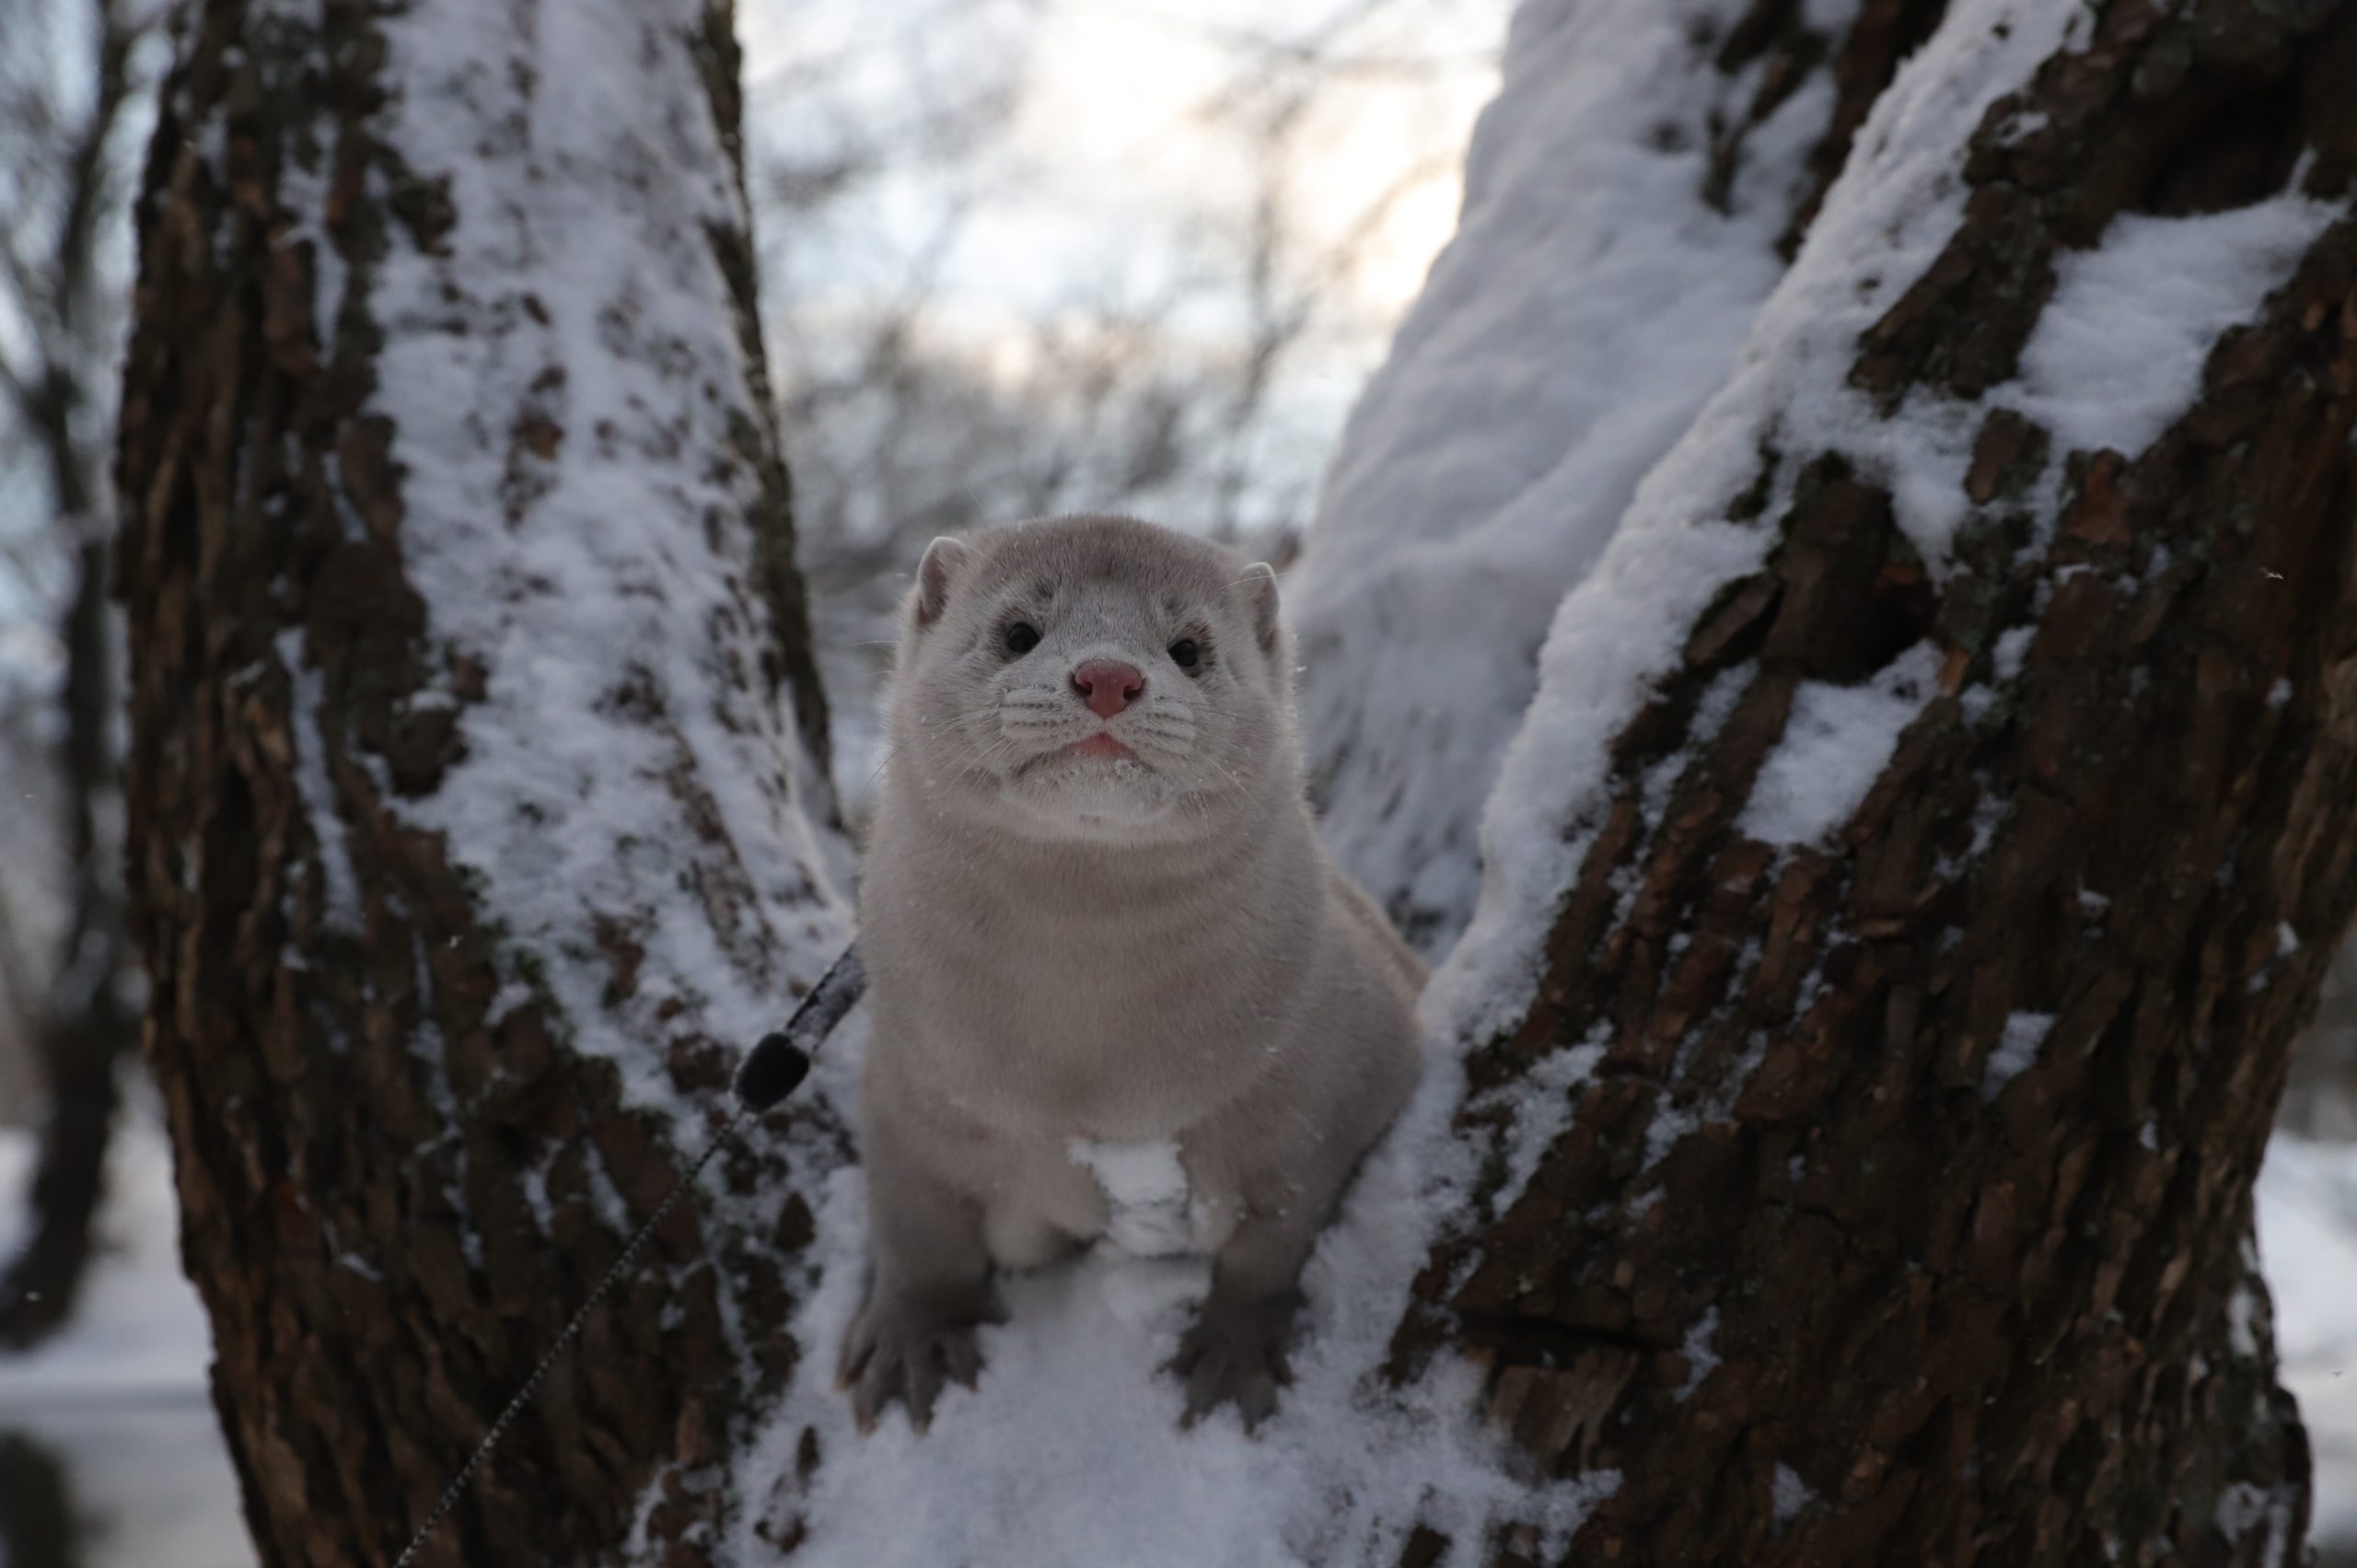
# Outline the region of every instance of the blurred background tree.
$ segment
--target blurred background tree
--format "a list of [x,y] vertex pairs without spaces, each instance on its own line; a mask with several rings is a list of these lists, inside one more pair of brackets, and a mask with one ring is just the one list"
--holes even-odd
[[29,1194],[30,1222],[14,1257],[0,1257],[0,1347],[32,1345],[66,1318],[85,1272],[117,1095],[116,1066],[136,1036],[136,999],[123,937],[121,854],[119,624],[108,600],[111,453],[128,275],[122,215],[154,57],[144,46],[161,14],[152,0],[0,0],[0,789],[17,808],[1,815],[0,927],[0,1105],[30,1109],[40,1082],[41,1144]]

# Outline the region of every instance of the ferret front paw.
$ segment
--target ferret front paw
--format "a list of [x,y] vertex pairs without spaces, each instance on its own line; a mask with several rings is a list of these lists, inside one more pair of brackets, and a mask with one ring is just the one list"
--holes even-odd
[[1298,1297],[1288,1294],[1249,1302],[1207,1301],[1194,1323],[1182,1336],[1178,1352],[1167,1367],[1185,1384],[1186,1406],[1181,1425],[1190,1426],[1224,1403],[1233,1403],[1249,1432],[1275,1411],[1279,1388],[1292,1382],[1285,1350]]
[[896,1399],[905,1403],[915,1430],[925,1432],[945,1377],[972,1388],[982,1364],[975,1331],[989,1314],[980,1310],[960,1314],[929,1312],[872,1296],[852,1323],[839,1365],[838,1386],[850,1391],[854,1416],[863,1433],[873,1429],[878,1415]]

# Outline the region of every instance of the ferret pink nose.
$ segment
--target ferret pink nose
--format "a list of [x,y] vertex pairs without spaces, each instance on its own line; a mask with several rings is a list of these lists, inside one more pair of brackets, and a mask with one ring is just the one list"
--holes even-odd
[[1132,700],[1144,691],[1144,675],[1132,665],[1109,659],[1092,659],[1080,664],[1072,673],[1072,682],[1096,714],[1107,719],[1123,711]]

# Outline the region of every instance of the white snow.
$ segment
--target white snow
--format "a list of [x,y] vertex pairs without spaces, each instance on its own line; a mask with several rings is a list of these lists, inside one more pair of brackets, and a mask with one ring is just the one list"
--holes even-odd
[[2012,1078],[2034,1064],[2055,1019],[2055,1015],[2018,1011],[2009,1014],[1998,1041],[1984,1064],[1983,1100],[1994,1100]]
[[347,845],[347,832],[326,763],[320,719],[324,680],[319,671],[303,658],[303,635],[298,628],[287,628],[277,638],[278,651],[291,685],[291,737],[295,755],[296,782],[303,798],[305,819],[320,842],[319,856],[325,883],[321,918],[326,927],[356,936],[366,932],[361,900]]
[[1719,1309],[1715,1306],[1707,1309],[1702,1316],[1689,1330],[1682,1342],[1680,1354],[1689,1366],[1688,1376],[1678,1394],[1682,1399],[1693,1393],[1718,1365],[1721,1359],[1714,1349],[1715,1336],[1719,1321]]
[[1816,1500],[1816,1494],[1789,1466],[1780,1462],[1774,1468],[1772,1479],[1772,1505],[1774,1517],[1779,1524],[1789,1523]]
[[1504,1147],[1505,1173],[1493,1202],[1500,1212],[1518,1201],[1557,1138],[1570,1126],[1585,1086],[1604,1055],[1609,1041],[1610,1025],[1600,1022],[1580,1044],[1552,1052],[1525,1071],[1505,1095],[1511,1125]]
[[1738,831],[1767,843],[1790,846],[1819,843],[1852,817],[1893,754],[1901,734],[1933,694],[1942,658],[1938,646],[1926,641],[1903,653],[1864,683],[1850,687],[1805,680],[1796,688],[1783,736],[1760,769],[1750,797],[1736,826]]
[[2061,259],[2055,290],[2022,354],[2019,392],[1998,396],[2049,429],[2057,450],[2109,448],[2131,456],[2145,448],[2198,395],[2209,349],[2225,330],[2252,317],[2259,301],[2287,280],[2294,262],[2347,205],[2287,192],[2274,198],[2224,212],[2181,216],[2122,214],[2107,226],[2096,249]]
[[1069,1144],[1070,1158],[1091,1172],[1108,1199],[1107,1239],[1136,1258],[1148,1259],[1184,1254],[1196,1246],[1195,1223],[1190,1212],[1190,1183],[1176,1143],[1168,1140],[1132,1144],[1118,1144],[1075,1139]]
[[[1829,85],[1820,72],[1750,134],[1725,213],[1703,201],[1713,123],[1742,114],[1759,87],[1759,68],[1723,75],[1695,35],[1722,36],[1747,6],[1736,0],[1531,0],[1514,17],[1501,95],[1483,115],[1470,153],[1461,225],[1350,419],[1287,596],[1305,663],[1304,722],[1329,844],[1363,885],[1411,919],[1427,948],[1443,948],[1465,923],[1479,885],[1474,842],[1480,809],[1537,678],[1536,655],[1564,591],[1592,569],[1645,471],[1672,447],[1730,371],[1746,331],[1784,266],[1775,250],[1805,153],[1830,114]],[[1831,0],[1818,26],[1845,27],[1854,0]]]

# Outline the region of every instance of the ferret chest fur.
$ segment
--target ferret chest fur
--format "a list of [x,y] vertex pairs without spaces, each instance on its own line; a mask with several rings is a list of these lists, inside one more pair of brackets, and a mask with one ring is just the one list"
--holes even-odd
[[[932,814],[928,833],[878,833],[881,853],[900,854],[864,909],[865,939],[881,1005],[892,1011],[896,1047],[916,1060],[947,1102],[1010,1134],[1132,1141],[1170,1138],[1253,1087],[1272,1069],[1295,1025],[1304,978],[1319,940],[1318,860],[1308,825],[1295,807],[1290,823],[1280,811],[1211,845],[1051,845],[1013,837],[991,824]],[[912,788],[883,802],[878,818],[917,818],[925,806]]]

